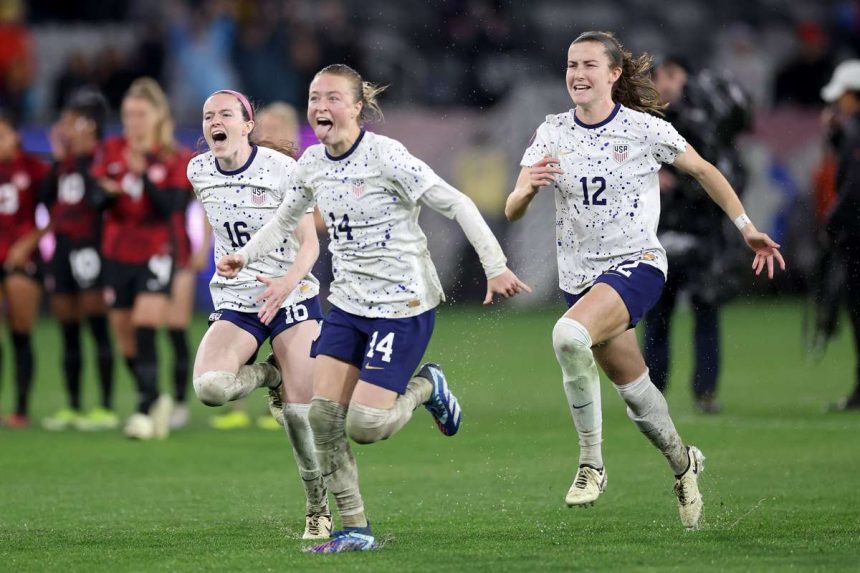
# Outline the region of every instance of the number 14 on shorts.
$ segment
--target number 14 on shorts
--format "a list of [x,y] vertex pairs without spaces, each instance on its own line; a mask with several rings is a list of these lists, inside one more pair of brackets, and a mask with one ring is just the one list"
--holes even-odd
[[383,337],[377,342],[379,335],[379,331],[373,331],[370,342],[368,346],[369,349],[366,355],[367,358],[373,358],[375,351],[381,353],[383,362],[390,363],[393,350],[395,332],[390,332]]

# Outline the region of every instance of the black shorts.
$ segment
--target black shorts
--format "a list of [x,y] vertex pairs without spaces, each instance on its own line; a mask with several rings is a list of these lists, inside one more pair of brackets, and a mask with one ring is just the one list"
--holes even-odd
[[164,294],[169,296],[175,269],[173,257],[169,255],[158,255],[150,258],[147,263],[137,264],[124,263],[110,260],[105,261],[104,283],[106,288],[106,299],[111,308],[118,309],[127,309],[133,307],[136,296],[144,293],[157,294]]
[[37,282],[40,286],[43,284],[44,276],[41,262],[32,260],[27,262],[23,268],[17,268],[10,270],[6,270],[0,263],[0,284],[8,277],[15,275],[23,276]]
[[49,291],[58,294],[74,294],[85,290],[100,289],[103,285],[103,261],[97,245],[93,244],[74,245],[68,238],[60,235],[57,239],[54,255],[47,267],[47,277],[46,284]]

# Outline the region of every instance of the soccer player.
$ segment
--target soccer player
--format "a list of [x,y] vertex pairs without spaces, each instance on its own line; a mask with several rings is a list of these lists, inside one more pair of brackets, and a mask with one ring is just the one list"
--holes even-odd
[[[433,332],[436,306],[445,299],[417,219],[422,204],[457,220],[479,255],[489,281],[484,303],[491,304],[494,293],[509,297],[528,288],[508,269],[502,250],[472,201],[439,178],[426,164],[411,155],[400,142],[363,130],[365,121],[382,117],[375,97],[382,89],[363,81],[359,73],[345,65],[331,65],[318,72],[310,85],[307,118],[321,143],[306,149],[290,176],[285,197],[274,218],[235,254],[218,259],[217,272],[230,278],[274,250],[295,230],[314,200],[330,226],[334,278],[329,299],[332,305],[315,345],[314,392],[310,414],[318,458],[328,490],[334,494],[343,527],[330,541],[308,549],[318,553],[367,550],[377,548],[359,490],[357,469],[348,438],[365,445],[389,438],[409,421],[415,408],[424,403],[444,435],[455,435],[462,421],[459,404],[448,388],[442,369],[428,363],[413,377]],[[267,300],[262,313],[271,313],[274,303]]]
[[[205,405],[219,406],[242,397],[259,387],[269,388],[271,408],[286,428],[306,492],[307,506],[305,539],[327,539],[332,529],[326,491],[314,450],[314,443],[308,417],[312,392],[311,342],[318,336],[322,317],[318,281],[309,273],[320,251],[311,213],[303,217],[295,232],[283,237],[276,247],[231,279],[215,274],[209,284],[215,310],[210,317],[210,325],[196,352],[193,383],[196,394]],[[214,93],[204,103],[202,129],[210,151],[194,158],[188,166],[188,177],[215,233],[215,255],[221,257],[244,245],[273,216],[288,189],[286,184],[296,162],[288,155],[290,142],[261,141],[259,146],[248,139],[254,128],[254,109],[246,97],[239,92],[227,90]],[[264,363],[251,365],[260,347],[269,338],[275,354]]]
[[156,333],[165,323],[175,262],[175,253],[170,222],[176,203],[188,184],[185,176],[188,154],[177,145],[173,137],[173,125],[166,96],[158,83],[148,77],[134,81],[123,98],[121,109],[123,136],[106,140],[103,151],[91,170],[102,192],[97,202],[107,206],[102,238],[102,252],[106,265],[105,283],[108,289],[109,318],[122,354],[135,377],[139,399],[136,412],[127,421],[124,431],[128,437],[142,440],[167,437],[173,400],[167,394],[159,396]]
[[46,166],[34,157],[23,152],[20,147],[20,141],[13,118],[0,110],[0,230],[0,263],[0,302],[6,306],[14,351],[16,390],[16,404],[14,413],[1,421],[4,426],[15,428],[29,427],[28,402],[33,376],[34,361],[31,340],[32,329],[37,316],[41,293],[41,278],[36,247],[44,232],[36,224],[37,189],[47,170]]
[[[82,88],[71,95],[49,135],[54,162],[40,189],[40,201],[50,209],[52,229],[56,243],[52,258],[48,265],[46,283],[51,296],[52,310],[60,324],[64,350],[62,364],[69,405],[41,422],[46,429],[57,431],[73,428],[90,431],[115,429],[120,423],[113,409],[114,361],[108,329],[107,309],[102,292],[103,267],[100,242],[102,214],[91,202],[97,184],[90,174],[90,169],[101,143],[108,107],[103,95],[93,88]],[[81,323],[85,317],[94,339],[101,394],[101,404],[83,415],[81,401]]]
[[591,505],[607,484],[601,449],[602,416],[597,363],[603,369],[628,407],[628,416],[667,459],[676,479],[674,487],[683,526],[696,528],[703,510],[697,481],[705,458],[697,448],[684,445],[670,417],[665,399],[651,381],[632,329],[661,294],[667,267],[665,253],[656,236],[659,213],[658,171],[661,163],[673,163],[675,167],[694,176],[714,201],[732,218],[755,255],[753,266],[757,275],[766,266],[772,278],[775,259],[785,268],[776,244],[752,224],[737,196],[721,173],[697,154],[669,123],[645,112],[662,109],[649,75],[650,56],[632,57],[611,33],[585,32],[568,49],[566,85],[576,108],[566,113],[548,116],[537,130],[522,159],[520,175],[505,208],[509,220],[520,219],[541,187],[555,188],[559,281],[569,308],[553,329],[553,345],[562,371],[564,388],[580,444],[579,468],[565,499],[568,506]]
[[[252,135],[253,140],[257,140],[273,142],[299,142],[299,121],[295,108],[288,104],[281,102],[276,102],[267,105],[255,113],[254,121],[255,125]],[[210,426],[219,430],[230,430],[247,428],[251,426],[252,420],[245,409],[243,399],[230,402],[230,411],[210,419]],[[282,431],[282,426],[275,417],[266,410],[265,414],[257,417],[256,424],[259,429]],[[289,154],[294,160],[297,156],[297,149],[294,145]]]

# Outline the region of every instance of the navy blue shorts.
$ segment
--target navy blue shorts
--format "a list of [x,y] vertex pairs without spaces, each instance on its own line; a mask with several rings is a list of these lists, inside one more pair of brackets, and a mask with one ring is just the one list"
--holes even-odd
[[311,356],[327,355],[351,364],[360,369],[360,380],[403,394],[420,362],[429,343],[435,324],[435,308],[414,317],[394,319],[361,317],[332,306],[323,323],[320,335],[311,348]]
[[[652,265],[637,261],[627,261],[602,274],[593,283],[604,283],[613,288],[621,297],[628,311],[630,318],[629,328],[633,328],[658,301],[662,292],[665,282],[665,277],[661,271]],[[572,294],[562,291],[569,309],[593,287],[589,288],[578,294]]]
[[253,336],[257,340],[258,350],[268,339],[272,340],[280,334],[296,324],[310,320],[322,321],[323,315],[319,297],[316,296],[288,307],[282,307],[276,314],[270,324],[266,325],[261,322],[256,312],[242,312],[230,309],[217,310],[209,315],[209,325],[217,321],[226,321],[236,325]]

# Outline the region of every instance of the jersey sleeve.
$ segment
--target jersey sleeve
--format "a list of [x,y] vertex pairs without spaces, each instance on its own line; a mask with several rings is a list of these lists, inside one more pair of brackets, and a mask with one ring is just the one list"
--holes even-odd
[[530,167],[545,156],[557,157],[557,145],[552,141],[549,124],[545,122],[540,125],[532,136],[526,150],[520,163],[521,167]]
[[677,155],[685,151],[687,147],[687,142],[678,132],[672,124],[660,118],[654,117],[649,117],[649,130],[652,139],[651,150],[653,156],[658,162],[669,164],[673,163]]
[[379,157],[383,173],[387,179],[393,182],[396,191],[405,199],[415,204],[428,189],[442,182],[441,178],[424,162],[410,154],[403,144],[392,139],[380,144]]

